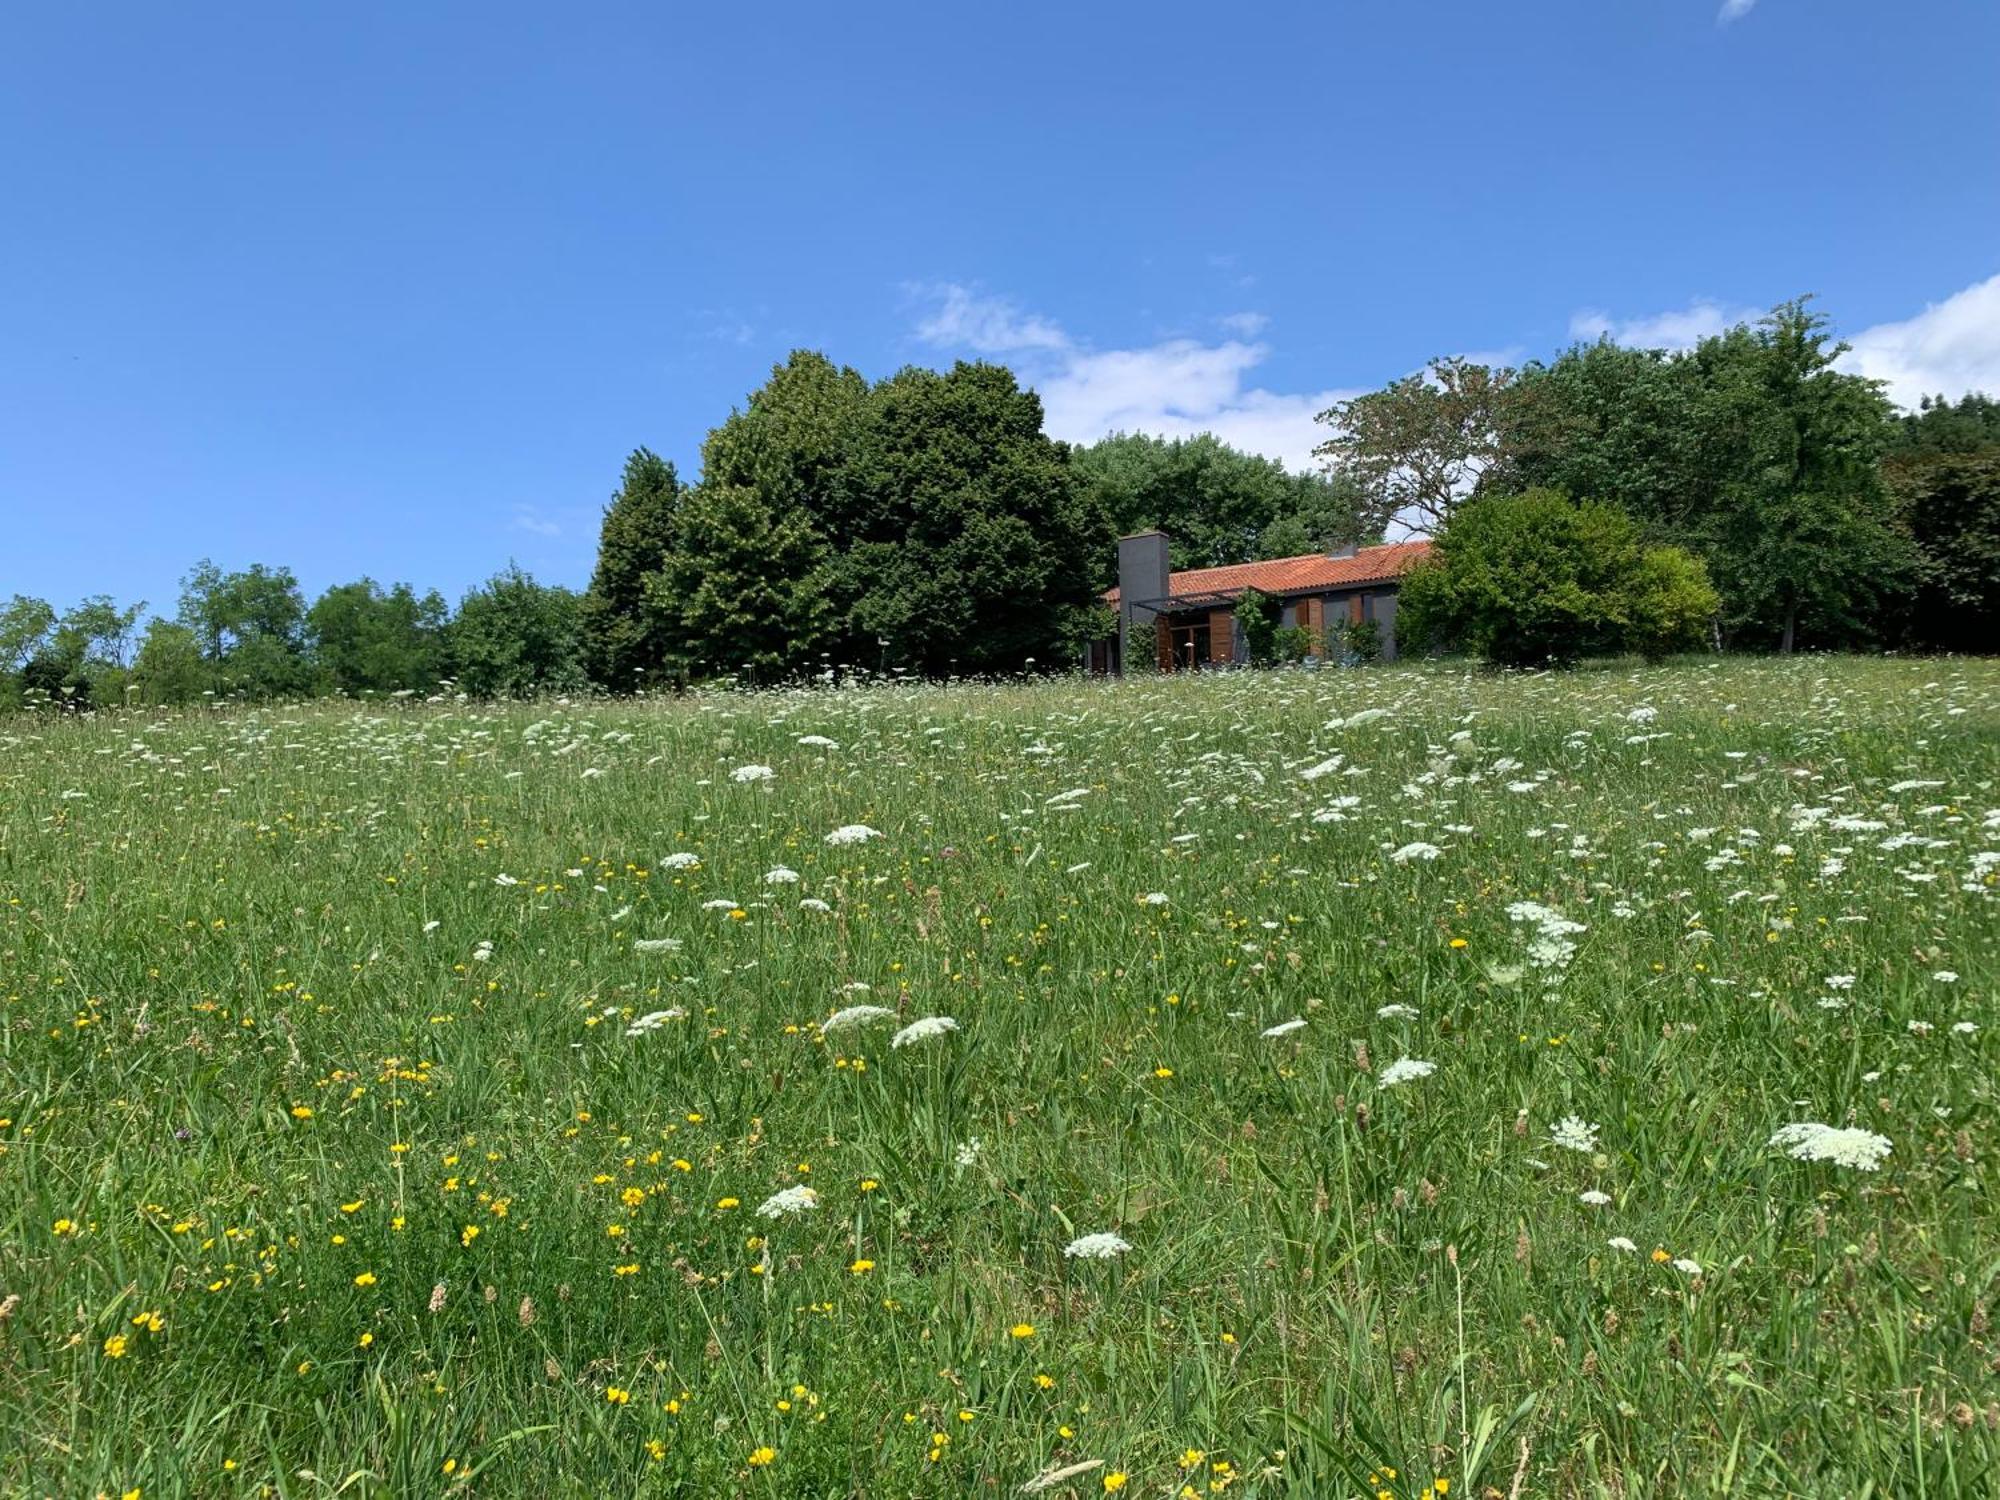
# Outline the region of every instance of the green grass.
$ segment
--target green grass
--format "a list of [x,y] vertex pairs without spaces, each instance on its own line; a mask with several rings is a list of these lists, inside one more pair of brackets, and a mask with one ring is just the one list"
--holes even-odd
[[[1804,660],[1500,678],[1425,667],[1023,687],[838,691],[632,704],[337,706],[0,724],[0,1493],[30,1495],[1008,1495],[1045,1470],[1102,1460],[1044,1493],[1295,1495],[1682,1495],[1975,1496],[2000,1489],[1995,967],[2000,851],[2000,665]],[[1864,1127],[1892,1143],[1878,1172],[1792,1159],[1768,1141],[1798,1120]],[[1538,967],[1527,899],[1585,926]],[[1072,1238],[1113,1230],[1132,1248],[1112,1261],[1066,1258]],[[757,1205],[801,1183],[818,1207],[774,1222]],[[899,1025],[949,1015],[958,1032],[892,1049]],[[858,1002],[898,1016],[822,1035],[818,1023]],[[1550,1141],[1569,1115],[1597,1127],[1593,1150]],[[1436,1072],[1386,1089],[1382,1070],[1407,1055]],[[837,848],[824,835],[857,822],[882,837]]]

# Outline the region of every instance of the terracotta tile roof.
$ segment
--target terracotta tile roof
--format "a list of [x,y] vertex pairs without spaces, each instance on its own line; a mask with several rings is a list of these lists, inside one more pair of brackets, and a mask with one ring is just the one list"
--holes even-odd
[[[1234,565],[1172,572],[1169,577],[1169,598],[1219,593],[1234,597],[1251,587],[1272,595],[1311,593],[1393,579],[1429,552],[1429,541],[1416,540],[1363,548],[1351,557],[1334,557],[1321,553]],[[1106,602],[1116,606],[1121,596],[1115,587],[1102,596]]]

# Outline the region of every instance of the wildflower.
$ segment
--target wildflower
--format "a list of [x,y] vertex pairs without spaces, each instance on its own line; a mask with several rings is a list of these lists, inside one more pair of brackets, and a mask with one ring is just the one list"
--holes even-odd
[[1392,1020],[1416,1020],[1420,1013],[1416,1007],[1398,1002],[1393,1002],[1378,1008],[1376,1014],[1379,1019]]
[[1104,1475],[1102,1481],[1103,1491],[1108,1494],[1119,1492],[1126,1488],[1128,1481],[1128,1476],[1122,1471],[1113,1471]]
[[858,845],[883,836],[880,832],[867,825],[858,823],[841,826],[825,836],[824,842],[830,846],[839,847]]
[[775,1219],[795,1215],[818,1207],[818,1193],[810,1187],[799,1185],[781,1190],[768,1197],[756,1210],[757,1215],[770,1219]]
[[955,1019],[947,1016],[931,1016],[918,1019],[896,1032],[891,1041],[892,1049],[898,1049],[916,1042],[943,1036],[961,1029]]
[[354,1285],[364,1288],[371,1287],[377,1284],[377,1279],[373,1271],[364,1271],[353,1278]]
[[1858,1128],[1837,1128],[1816,1122],[1801,1122],[1781,1127],[1770,1139],[1770,1145],[1784,1149],[1794,1158],[1809,1161],[1828,1161],[1860,1171],[1875,1171],[1892,1150],[1892,1143],[1884,1136]]
[[78,1226],[72,1219],[65,1217],[56,1219],[52,1226],[52,1233],[59,1237],[74,1235],[77,1231]]
[[1606,1206],[1612,1201],[1609,1195],[1601,1191],[1592,1189],[1578,1193],[1578,1200],[1586,1205],[1596,1207]]
[[1628,1253],[1637,1253],[1638,1247],[1633,1241],[1624,1236],[1615,1236],[1606,1241],[1610,1247]]
[[1690,1276],[1698,1276],[1702,1274],[1702,1267],[1694,1260],[1687,1258],[1674,1258],[1671,1263],[1674,1268]]
[[1270,1026],[1261,1032],[1262,1038],[1277,1038],[1285,1036],[1304,1028],[1307,1023],[1303,1018],[1295,1018]]
[[610,1404],[617,1405],[629,1404],[631,1397],[629,1390],[613,1386],[606,1386],[605,1397]]
[[428,1302],[428,1309],[433,1315],[439,1312],[444,1308],[447,1297],[447,1287],[445,1282],[439,1282],[434,1286]]
[[106,1338],[103,1343],[103,1352],[107,1358],[118,1359],[125,1355],[128,1348],[128,1337],[122,1333],[117,1333]]
[[634,951],[641,954],[653,954],[677,951],[683,946],[679,939],[667,937],[636,939],[633,944]]
[[1385,1067],[1378,1079],[1378,1089],[1385,1090],[1410,1081],[1427,1077],[1436,1072],[1436,1064],[1429,1061],[1403,1057]]
[[1025,1339],[1033,1337],[1036,1332],[1034,1325],[1024,1322],[1012,1326],[1009,1331],[1010,1337],[1017,1339]]
[[802,746],[827,749],[836,749],[841,748],[837,742],[823,735],[815,734],[810,734],[799,737],[796,743]]
[[1154,1076],[1159,1079],[1171,1079],[1174,1075],[1173,1069],[1163,1065],[1154,1068]]
[[668,870],[683,870],[695,867],[700,863],[700,857],[694,853],[682,851],[669,854],[657,862],[660,868]]
[[770,885],[799,883],[801,877],[798,872],[787,867],[777,866],[766,872],[762,883]]
[[1170,898],[1165,892],[1149,892],[1139,898],[1142,904],[1158,907],[1167,905]]
[[1064,1256],[1071,1258],[1104,1260],[1113,1259],[1130,1251],[1132,1245],[1114,1232],[1097,1232],[1081,1236],[1071,1241],[1064,1249]]
[[773,1463],[777,1455],[776,1450],[769,1446],[761,1446],[752,1451],[747,1460],[748,1465],[753,1468],[765,1467]]
[[315,1113],[311,1107],[303,1104],[298,1104],[291,1107],[290,1112],[293,1118],[303,1121],[312,1118]]
[[1569,1115],[1559,1122],[1552,1131],[1550,1139],[1553,1145],[1581,1153],[1590,1153],[1596,1151],[1599,1126],[1585,1122],[1579,1116]]
[[961,1169],[967,1169],[975,1165],[979,1159],[982,1149],[982,1143],[975,1137],[956,1146],[954,1157],[955,1165]]
[[751,784],[771,780],[775,775],[773,768],[763,765],[747,764],[737,767],[731,774],[731,779],[740,784]]
[[1430,862],[1440,857],[1443,851],[1440,846],[1424,841],[1414,841],[1398,848],[1388,856],[1391,862],[1400,865],[1407,864],[1413,861]]
[[869,1004],[862,1004],[842,1008],[833,1013],[819,1028],[823,1034],[847,1027],[893,1018],[895,1012],[890,1008]]
[[858,1258],[850,1265],[850,1274],[861,1275],[873,1270],[876,1263],[872,1259]]

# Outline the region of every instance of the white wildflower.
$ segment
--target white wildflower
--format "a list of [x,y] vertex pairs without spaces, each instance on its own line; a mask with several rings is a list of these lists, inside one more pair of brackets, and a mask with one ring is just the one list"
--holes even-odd
[[678,951],[682,945],[681,940],[669,937],[636,939],[633,946],[635,952],[642,954],[652,954]]
[[700,862],[699,856],[693,853],[683,851],[669,854],[657,862],[661,868],[671,870],[682,870],[697,866]]
[[1402,1057],[1384,1068],[1378,1078],[1378,1089],[1386,1089],[1395,1087],[1407,1082],[1427,1077],[1436,1072],[1436,1064],[1431,1061]]
[[1434,861],[1444,852],[1438,845],[1422,841],[1414,841],[1397,849],[1388,856],[1391,862],[1401,865],[1416,861]]
[[1606,1206],[1612,1201],[1609,1195],[1601,1191],[1592,1189],[1578,1193],[1578,1201],[1586,1205],[1596,1207]]
[[1152,906],[1164,906],[1168,904],[1169,898],[1165,892],[1149,892],[1140,897],[1141,904]]
[[1699,1263],[1689,1258],[1675,1258],[1671,1263],[1674,1268],[1690,1276],[1701,1276],[1702,1268]]
[[861,1004],[842,1008],[831,1015],[820,1027],[822,1035],[850,1026],[865,1024],[894,1017],[894,1011],[886,1007],[870,1004]]
[[1613,1236],[1606,1243],[1612,1248],[1629,1253],[1637,1253],[1638,1245],[1626,1236]]
[[798,872],[787,867],[777,866],[766,872],[762,880],[766,885],[788,884],[797,884],[801,878]]
[[1799,1122],[1782,1127],[1772,1135],[1769,1144],[1783,1149],[1796,1159],[1811,1161],[1827,1161],[1861,1171],[1875,1171],[1892,1150],[1892,1143],[1884,1136],[1858,1128],[1836,1128],[1817,1122]]
[[1420,1013],[1417,1008],[1400,1002],[1392,1002],[1378,1008],[1376,1015],[1379,1019],[1392,1020],[1412,1020],[1418,1018]]
[[1266,1028],[1260,1035],[1265,1038],[1278,1038],[1295,1032],[1305,1027],[1307,1023],[1303,1018],[1294,1018]]
[[883,836],[880,832],[867,825],[858,823],[841,826],[825,836],[824,843],[837,847],[857,845]]
[[1064,1249],[1064,1256],[1071,1258],[1106,1260],[1115,1258],[1130,1251],[1131,1245],[1116,1233],[1098,1232],[1081,1236],[1071,1241]]
[[893,1035],[891,1046],[898,1049],[910,1044],[955,1032],[960,1029],[956,1020],[948,1016],[931,1016],[921,1018],[904,1027]]
[[838,742],[823,735],[815,734],[808,734],[798,738],[797,743],[802,746],[829,749],[840,749]]
[[731,779],[740,784],[748,784],[772,780],[775,775],[774,769],[766,765],[746,764],[735,769],[731,774]]
[[756,1210],[757,1214],[768,1219],[775,1219],[795,1215],[816,1208],[818,1203],[818,1193],[812,1188],[802,1184],[778,1191],[766,1199]]
[[1576,1115],[1570,1115],[1561,1120],[1553,1129],[1550,1136],[1551,1144],[1583,1154],[1596,1151],[1599,1126],[1586,1122]]

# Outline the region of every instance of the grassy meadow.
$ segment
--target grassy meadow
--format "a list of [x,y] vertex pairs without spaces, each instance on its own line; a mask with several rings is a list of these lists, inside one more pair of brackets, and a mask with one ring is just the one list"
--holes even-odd
[[2000,1493],[2000,1016],[2000,663],[1801,659],[1504,677],[1430,666],[988,688],[883,687],[641,703],[351,705],[0,723],[0,1495],[381,1496],[1968,1496]]

